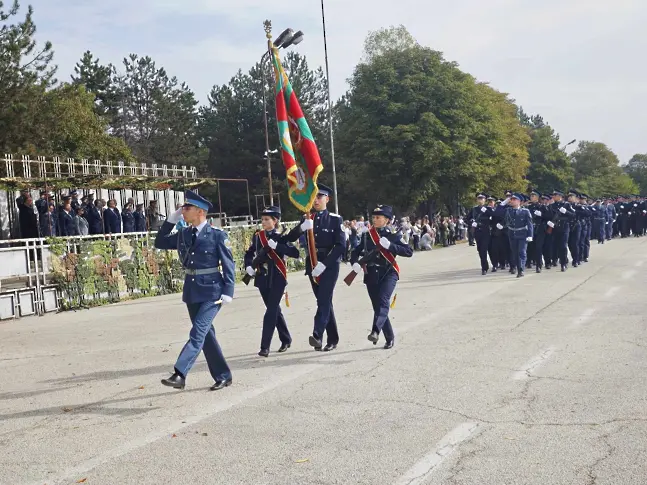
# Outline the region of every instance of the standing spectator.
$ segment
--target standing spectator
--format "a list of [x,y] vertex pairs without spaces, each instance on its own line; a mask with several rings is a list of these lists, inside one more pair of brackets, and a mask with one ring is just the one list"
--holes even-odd
[[136,205],[136,209],[134,213],[135,228],[135,232],[147,232],[146,221],[146,216],[144,212],[143,205],[145,204],[141,203]]
[[108,206],[103,212],[104,228],[105,234],[117,234],[121,233],[121,217],[119,211],[116,206],[116,200],[110,199],[108,202]]
[[78,194],[77,190],[73,189],[75,190],[70,191],[69,195],[71,198],[71,202],[70,200],[72,210],[77,214],[77,210],[81,205],[78,198]]
[[135,216],[133,210],[133,205],[130,201],[133,199],[129,199],[129,201],[126,205],[123,210],[121,216],[122,216],[123,230],[124,233],[130,233],[135,232]]
[[448,245],[447,238],[448,240],[448,223],[447,218],[443,218],[439,224],[440,240],[443,247],[447,247]]
[[47,191],[41,189],[40,194],[40,199],[35,202],[40,218],[41,217],[48,212],[49,201],[48,200],[50,196]]
[[76,215],[72,212],[71,203],[70,201],[67,201],[62,207],[59,212],[59,216],[61,220],[59,220],[59,224],[61,231],[60,235],[65,237],[66,236],[75,236],[79,235],[77,223],[75,219]]
[[162,217],[158,210],[157,205],[157,201],[152,200],[149,202],[149,206],[146,211],[146,215],[148,227],[150,231],[157,231],[160,229],[163,222]]
[[77,228],[78,235],[85,236],[89,234],[89,224],[85,216],[85,212],[83,206],[79,205],[79,206],[76,210],[76,216],[75,220]]
[[93,201],[93,196],[88,196],[88,204],[86,213],[86,217],[88,221],[89,227],[89,234],[94,235],[103,234],[103,230],[102,205],[102,201],[100,200]]
[[19,213],[19,223],[21,235],[22,238],[39,238],[39,231],[37,215],[37,211],[32,198],[28,191],[22,191],[20,197],[17,198]]
[[40,216],[40,229],[41,237],[55,237],[59,235],[58,228],[58,222],[56,216],[56,207],[54,203],[50,202],[45,213]]
[[419,250],[420,248],[420,239],[422,231],[421,221],[419,218],[412,226],[412,234],[413,244],[414,250]]

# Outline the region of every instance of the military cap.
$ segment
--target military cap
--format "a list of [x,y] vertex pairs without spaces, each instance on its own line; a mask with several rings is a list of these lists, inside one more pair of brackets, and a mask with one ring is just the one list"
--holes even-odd
[[488,201],[494,201],[497,199],[491,195],[488,195],[487,198]]
[[552,194],[553,196],[557,195],[560,196],[564,196],[564,193],[561,191],[557,190],[553,190]]
[[269,216],[278,219],[282,218],[281,217],[281,211],[279,207],[275,206],[270,206],[265,208],[264,208],[261,214],[261,216]]
[[378,204],[376,208],[372,211],[372,215],[380,215],[386,217],[387,219],[391,219],[393,215],[393,210],[391,206]]
[[510,198],[515,198],[521,201],[523,201],[523,195],[515,192],[510,194]]
[[481,198],[485,199],[487,196],[488,195],[482,192],[478,192],[480,193],[477,193],[476,198],[479,199]]
[[546,200],[550,200],[551,198],[551,196],[550,195],[546,193],[541,195],[541,199]]
[[323,184],[319,184],[317,185],[318,189],[318,195],[323,195],[328,196],[330,197],[333,192],[333,190],[329,187]]
[[533,194],[538,196],[539,197],[543,196],[542,195],[538,190],[534,189],[530,191],[530,195],[534,195]]
[[212,210],[213,206],[212,203],[198,194],[190,190],[185,190],[185,201],[184,206],[192,205],[208,212]]

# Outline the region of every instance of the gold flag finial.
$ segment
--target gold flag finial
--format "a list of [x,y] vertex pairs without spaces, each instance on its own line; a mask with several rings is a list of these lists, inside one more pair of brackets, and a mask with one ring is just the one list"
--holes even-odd
[[266,31],[266,36],[268,40],[272,38],[272,32],[271,34],[272,28],[271,22],[270,20],[266,20],[263,22],[265,33]]

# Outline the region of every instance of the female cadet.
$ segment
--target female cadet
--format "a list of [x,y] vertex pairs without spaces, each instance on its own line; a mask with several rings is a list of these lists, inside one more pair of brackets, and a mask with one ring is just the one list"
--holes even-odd
[[399,277],[399,268],[395,259],[396,256],[411,257],[413,253],[412,249],[409,245],[402,243],[400,232],[393,232],[386,227],[393,214],[392,207],[384,205],[379,205],[372,213],[372,220],[373,224],[369,231],[363,234],[359,245],[352,251],[351,262],[354,270],[358,275],[364,270],[359,263],[360,256],[364,255],[366,269],[364,279],[374,311],[373,326],[367,339],[377,345],[380,332],[383,331],[386,341],[384,348],[389,350],[394,344],[394,332],[388,316],[390,305],[390,300]]
[[263,210],[261,217],[262,229],[254,236],[251,244],[245,255],[244,261],[247,274],[255,277],[254,285],[258,288],[266,306],[266,310],[263,321],[263,328],[259,356],[268,357],[271,341],[275,329],[277,329],[282,344],[278,352],[285,352],[290,346],[292,340],[280,307],[280,303],[287,283],[287,269],[284,259],[288,257],[299,258],[299,251],[291,243],[278,243],[279,235],[275,230],[282,213],[278,207],[273,206]]

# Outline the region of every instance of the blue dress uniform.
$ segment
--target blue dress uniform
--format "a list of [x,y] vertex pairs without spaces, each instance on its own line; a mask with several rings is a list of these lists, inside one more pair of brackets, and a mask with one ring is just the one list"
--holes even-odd
[[609,219],[609,215],[606,207],[602,203],[600,199],[596,200],[596,205],[592,208],[595,220],[596,220],[597,226],[596,236],[598,240],[598,244],[604,244],[606,237],[606,231],[607,223]]
[[[465,219],[474,235],[481,264],[482,275],[485,275],[489,269],[488,256],[488,251],[490,244],[492,216],[494,212],[492,208],[485,205],[476,205],[467,214]],[[485,193],[480,193],[476,196],[478,200],[484,202],[487,196]]]
[[[527,254],[526,252],[528,240],[533,238],[533,222],[531,213],[527,208],[521,207],[516,209],[508,206],[503,203],[496,209],[495,213],[500,214],[504,214],[511,249],[510,256],[510,266],[517,269],[517,277],[523,277]],[[523,202],[524,196],[514,192],[511,197]]]
[[86,213],[86,217],[88,221],[89,225],[89,234],[93,235],[102,234],[104,233],[103,221],[100,210],[94,203],[89,203],[87,207]]
[[[276,328],[282,345],[277,352],[284,352],[290,347],[292,340],[285,318],[281,310],[280,303],[287,285],[286,278],[270,255],[266,253],[257,260],[258,267],[252,268],[253,260],[263,251],[263,246],[258,232],[253,238],[251,245],[245,254],[244,261],[245,268],[251,268],[255,273],[254,286],[258,288],[266,307],[266,311],[263,320],[263,328],[259,356],[268,357],[271,341]],[[275,230],[270,231],[264,231],[268,241],[276,243],[274,250],[277,256],[283,260],[287,257],[299,258],[299,250],[291,244],[279,242],[280,236]],[[272,206],[263,210],[261,216],[269,216],[279,220],[281,216],[280,208]]]
[[613,226],[616,219],[616,209],[613,203],[608,200],[606,204],[606,217],[605,240],[610,241],[613,235]]
[[[572,266],[575,267],[579,266],[581,260],[580,245],[580,241],[582,230],[582,222],[583,216],[581,204],[569,201],[574,215],[573,219],[571,220],[568,241],[568,246],[572,261]],[[569,197],[579,198],[579,194],[575,190],[571,189],[568,194]]]
[[[341,259],[346,247],[346,235],[342,228],[343,221],[340,215],[325,210],[314,213],[313,228],[317,261],[325,265],[325,270],[320,274],[318,284],[311,275],[313,267],[307,250],[305,274],[309,276],[312,289],[317,301],[317,311],[314,318],[314,325],[313,334],[310,338],[310,344],[317,350],[321,350],[321,343],[324,331],[327,335],[327,344],[323,350],[328,351],[335,349],[339,341],[339,336],[333,306],[333,293],[339,274],[339,267]],[[296,242],[304,233],[299,224],[282,238],[281,242]],[[318,184],[319,194],[329,196],[333,190],[322,184]],[[306,219],[302,217],[301,224]]]
[[[575,212],[569,202],[559,201],[555,201],[551,206],[551,214],[552,218],[550,222],[554,225],[553,230],[553,245],[555,258],[559,258],[559,261],[562,271],[565,271],[567,266],[567,258],[568,244],[570,229],[570,223],[575,219]],[[563,196],[563,192],[555,190],[552,195]]]
[[116,208],[108,208],[104,209],[103,214],[104,226],[105,234],[117,234],[121,233],[121,217],[118,209]]
[[59,235],[58,226],[58,222],[54,211],[50,212],[48,211],[40,215],[40,231],[41,237],[55,237]]
[[135,225],[135,232],[146,232],[146,217],[144,213],[139,209],[143,208],[143,204],[137,204],[136,210],[133,214]]
[[593,219],[593,207],[588,204],[587,202],[589,198],[587,194],[581,193],[580,192],[581,206],[582,227],[580,241],[580,262],[588,262]]
[[[390,300],[400,275],[392,265],[383,255],[379,254],[367,264],[364,279],[374,312],[372,329],[368,339],[376,345],[380,332],[383,331],[386,341],[384,348],[389,350],[394,344],[394,332],[389,317]],[[392,232],[389,228],[383,227],[376,230],[380,239],[385,237],[389,242],[387,251],[394,256],[411,257],[413,253],[412,247],[402,242],[402,236],[400,232]],[[361,256],[367,254],[376,249],[376,245],[369,233],[365,232],[362,236],[359,245],[351,252],[351,264],[355,265]],[[376,215],[382,215],[390,219],[393,212],[390,206],[380,205],[371,214]]]
[[125,233],[130,233],[135,232],[135,219],[133,211],[130,209],[125,208],[122,212],[121,217],[122,215],[123,231]]
[[[163,384],[178,388],[183,388],[185,379],[201,351],[203,351],[211,374],[216,383],[211,390],[221,389],[231,384],[232,375],[216,338],[215,330],[212,323],[221,307],[221,300],[233,298],[235,281],[235,267],[228,236],[223,230],[211,227],[206,220],[198,227],[188,227],[179,232],[171,234],[175,224],[166,220],[156,235],[155,248],[170,250],[176,249],[186,273],[183,290],[183,300],[187,307],[192,323],[189,339],[182,350],[175,365],[175,374],[169,379],[162,380]],[[212,207],[211,203],[188,189],[185,193],[185,206],[192,205],[208,212]]]

